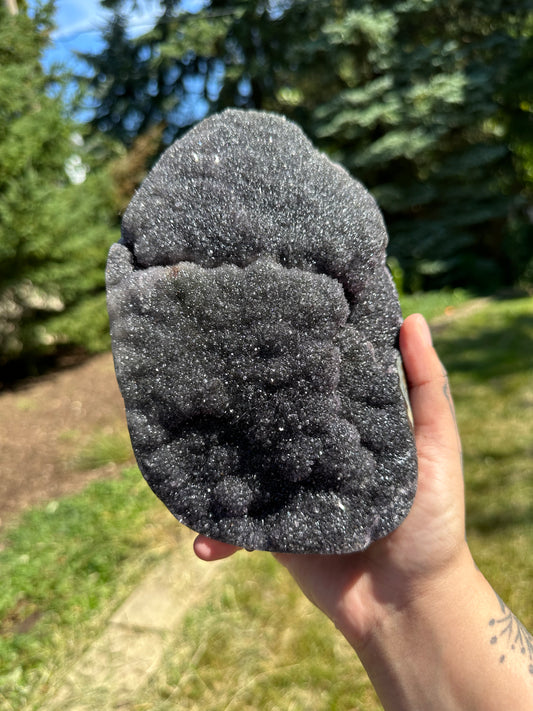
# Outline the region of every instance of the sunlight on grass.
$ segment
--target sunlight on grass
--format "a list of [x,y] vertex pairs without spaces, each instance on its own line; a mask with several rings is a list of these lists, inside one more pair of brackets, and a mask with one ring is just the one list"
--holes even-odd
[[451,290],[444,290],[431,292],[400,295],[400,301],[404,318],[413,313],[422,313],[427,321],[446,314],[451,314],[457,308],[472,298],[468,291],[461,289],[455,289]]
[[0,687],[5,699],[18,709],[30,697],[37,697],[49,674],[83,649],[88,639],[102,627],[110,610],[119,604],[151,563],[165,553],[165,546],[153,518],[159,506],[137,470],[132,468],[125,471],[120,479],[96,482],[88,486],[82,493],[49,503],[45,507],[25,513],[17,526],[5,532],[0,539],[0,671]]
[[102,467],[108,464],[122,464],[133,459],[133,454],[129,437],[126,431],[122,431],[116,432],[98,432],[94,433],[90,440],[75,457],[73,464],[74,468],[83,471],[95,469]]
[[501,596],[529,628],[533,628],[533,610],[531,604],[531,593],[533,582],[533,480],[532,470],[533,444],[532,429],[533,409],[533,298],[496,301],[468,317],[450,324],[436,339],[436,345],[449,372],[463,446],[464,455],[468,538],[477,563]]
[[320,711],[356,709],[371,711],[379,708],[374,691],[354,653],[330,622],[303,597],[286,571],[267,553],[238,553],[225,575],[212,590],[209,601],[189,613],[183,628],[171,644],[164,664],[142,696],[148,707],[168,711],[178,708],[188,711],[255,711],[260,708],[269,711]]

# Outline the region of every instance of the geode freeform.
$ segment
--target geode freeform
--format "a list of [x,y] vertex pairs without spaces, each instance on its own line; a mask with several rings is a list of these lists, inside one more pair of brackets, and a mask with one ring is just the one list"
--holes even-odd
[[345,553],[360,550],[395,529],[408,513],[415,492],[417,465],[414,442],[402,387],[397,339],[401,318],[397,295],[385,264],[386,230],[373,197],[343,169],[315,150],[297,126],[275,114],[230,110],[203,121],[167,150],[142,184],[124,215],[121,241],[110,248],[107,271],[108,305],[117,378],[124,398],[132,442],[140,469],[153,490],[182,523],[212,538],[252,549],[291,552]]

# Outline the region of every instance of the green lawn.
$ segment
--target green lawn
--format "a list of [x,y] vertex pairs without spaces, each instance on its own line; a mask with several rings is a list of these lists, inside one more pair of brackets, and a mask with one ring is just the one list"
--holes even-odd
[[[93,483],[83,492],[27,513],[0,540],[0,709],[39,709],[39,701],[66,660],[75,657],[94,638],[149,565],[162,558],[180,537],[181,527],[168,518],[135,469],[127,469],[120,479]],[[360,664],[339,634],[300,594],[285,571],[268,554],[238,554],[213,583],[208,597],[189,613],[170,644],[163,663],[131,711],[259,711],[376,711],[380,706]],[[458,318],[436,330],[435,342],[450,375],[463,442],[467,498],[468,536],[476,561],[503,598],[528,627],[533,629],[533,509],[532,443],[533,399],[533,298],[493,301],[460,315],[459,301],[451,303],[449,293],[406,305],[406,310],[438,315],[445,307],[457,307]]]
[[533,628],[533,322],[533,299],[500,300],[447,327],[437,338],[437,346],[450,375],[463,445],[467,503],[467,526],[468,538],[477,563],[504,599],[529,628]]
[[423,314],[428,321],[441,317],[446,314],[453,314],[457,308],[466,303],[473,297],[465,289],[454,289],[452,290],[446,290],[408,295],[402,295],[401,300],[402,310],[404,317],[416,312]]
[[104,625],[109,614],[127,595],[146,569],[166,551],[156,513],[160,511],[159,504],[143,482],[136,468],[124,469],[120,479],[101,481],[91,484],[80,494],[49,502],[45,507],[29,511],[0,538],[0,709],[23,709],[27,700],[38,700],[46,689],[48,676],[79,651]]

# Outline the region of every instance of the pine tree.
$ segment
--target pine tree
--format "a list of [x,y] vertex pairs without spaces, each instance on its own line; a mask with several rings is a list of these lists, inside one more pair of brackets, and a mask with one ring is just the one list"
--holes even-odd
[[99,53],[81,55],[89,66],[89,79],[84,82],[85,89],[96,107],[92,123],[95,130],[107,132],[130,147],[134,139],[154,125],[164,125],[163,145],[168,144],[204,115],[232,106],[273,110],[285,113],[305,126],[314,107],[342,88],[342,81],[336,78],[334,57],[330,55],[326,38],[319,35],[326,19],[336,17],[333,4],[324,0],[288,2],[268,2],[264,0],[212,0],[196,13],[182,10],[180,0],[164,0],[152,30],[139,37],[132,38],[127,32],[127,10],[131,3],[124,0],[106,0],[102,3],[114,12],[104,33],[105,48]]
[[[464,285],[489,289],[515,282],[533,270],[533,235],[527,211],[531,198],[532,91],[532,0],[484,2],[480,0],[333,0],[210,0],[198,12],[186,12],[178,0],[166,0],[153,30],[140,38],[127,38],[123,24],[119,42],[100,58],[92,56],[93,90],[101,106],[93,120],[98,129],[109,130],[128,145],[153,124],[164,124],[163,144],[170,142],[201,116],[231,106],[279,111],[297,122],[317,145],[341,162],[373,191],[384,211],[391,236],[391,251],[404,267],[406,288]],[[118,19],[126,6],[124,0],[106,0]],[[117,47],[122,47],[119,58],[112,59]]]
[[52,8],[49,4],[37,10],[35,16],[30,17],[24,4],[19,2],[19,14],[13,15],[0,3],[0,365],[6,368],[16,362],[32,363],[36,356],[57,351],[58,346],[75,343],[91,348],[103,344],[107,328],[103,296],[104,270],[107,247],[113,239],[110,227],[109,182],[103,172],[88,173],[75,125],[65,117],[58,77],[46,75],[41,66],[40,58],[50,33]]
[[[531,113],[526,114],[508,88],[511,80],[532,100],[532,66],[518,70],[532,38],[524,30],[531,15],[530,2],[488,3],[465,0],[446,2],[401,2],[357,3],[360,7],[324,28],[333,47],[346,55],[345,74],[349,86],[315,112],[317,134],[326,144],[330,139],[338,158],[372,187],[391,228],[391,252],[399,257],[411,286],[468,284],[488,288],[518,280],[533,252],[533,236],[526,211],[529,188],[520,178],[519,158],[513,148],[511,129],[518,117],[532,128]],[[365,57],[357,56],[363,47]]]

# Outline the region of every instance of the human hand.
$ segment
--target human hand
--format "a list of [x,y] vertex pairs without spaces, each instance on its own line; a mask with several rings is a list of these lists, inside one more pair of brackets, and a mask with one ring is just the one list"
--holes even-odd
[[[450,570],[471,560],[465,539],[464,500],[460,444],[446,373],[432,346],[429,329],[422,315],[413,315],[405,320],[400,333],[400,346],[407,378],[414,421],[419,468],[418,489],[411,511],[399,528],[361,553],[338,555],[275,554],[276,558],[288,569],[303,591],[340,629],[356,650],[364,645],[387,616],[440,583]],[[236,547],[198,536],[194,544],[195,555],[206,561],[226,557],[237,551]]]

